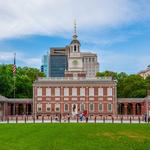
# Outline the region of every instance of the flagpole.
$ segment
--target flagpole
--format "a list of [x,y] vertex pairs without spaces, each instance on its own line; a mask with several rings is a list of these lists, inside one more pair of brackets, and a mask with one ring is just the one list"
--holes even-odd
[[[14,86],[14,100],[16,97],[16,90],[15,92],[16,88],[16,53],[14,53],[14,61],[13,68],[13,72]],[[13,114],[15,115],[15,110],[16,112],[15,107],[15,99],[14,101],[14,110]]]

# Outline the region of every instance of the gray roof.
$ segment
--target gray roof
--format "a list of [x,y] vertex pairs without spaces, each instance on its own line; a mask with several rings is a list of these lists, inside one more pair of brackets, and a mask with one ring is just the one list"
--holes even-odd
[[5,96],[0,95],[0,101],[7,101],[9,99],[5,97],[3,97]]
[[0,96],[0,102],[22,102],[20,103],[24,102],[28,102],[26,103],[30,102],[29,103],[33,101],[32,99],[22,98],[7,98],[1,95]]
[[79,41],[80,40],[74,39],[73,39],[70,44],[76,44],[76,43],[80,45],[81,45]]

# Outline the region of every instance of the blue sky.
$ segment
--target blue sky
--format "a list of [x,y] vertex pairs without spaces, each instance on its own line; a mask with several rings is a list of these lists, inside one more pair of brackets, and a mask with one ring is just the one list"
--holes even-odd
[[136,73],[146,68],[150,63],[150,0],[89,0],[88,2],[85,0],[80,1],[66,0],[44,0],[46,1],[38,0],[29,0],[28,2],[24,0],[15,0],[15,3],[9,0],[4,1],[0,0],[0,63],[2,64],[13,63],[13,53],[17,52],[17,66],[27,66],[40,68],[42,55],[46,53],[51,47],[62,47],[68,45],[72,38],[74,17],[75,19],[76,17],[78,38],[81,43],[81,51],[89,51],[97,53],[100,64],[100,71],[108,70],[120,72]]

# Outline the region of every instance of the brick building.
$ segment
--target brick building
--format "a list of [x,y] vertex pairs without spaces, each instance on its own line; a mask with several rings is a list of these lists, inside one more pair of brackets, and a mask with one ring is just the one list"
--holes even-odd
[[74,115],[82,112],[85,110],[87,111],[89,115],[96,114],[117,114],[117,109],[116,88],[116,81],[115,81],[110,78],[95,78],[91,79],[85,78],[69,78],[65,77],[67,78],[40,78],[36,81],[34,82],[33,87],[34,92],[33,105],[33,113],[37,115],[40,114],[50,114],[48,115],[55,114],[69,114],[67,113]]

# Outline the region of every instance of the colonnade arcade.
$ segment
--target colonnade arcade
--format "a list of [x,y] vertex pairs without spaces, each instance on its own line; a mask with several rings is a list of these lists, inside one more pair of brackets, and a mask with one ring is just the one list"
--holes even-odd
[[142,102],[119,102],[118,105],[117,109],[119,110],[117,110],[119,115],[142,115],[144,112],[144,103]]

